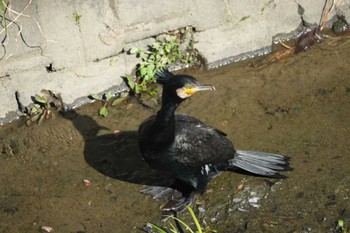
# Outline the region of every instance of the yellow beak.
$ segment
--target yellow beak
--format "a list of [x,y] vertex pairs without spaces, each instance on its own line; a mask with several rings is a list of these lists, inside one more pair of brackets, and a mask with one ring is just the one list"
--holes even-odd
[[184,99],[189,97],[195,93],[199,91],[211,91],[215,90],[215,87],[211,85],[196,85],[198,86],[194,86],[179,88],[177,91],[177,93],[179,97]]
[[211,85],[199,85],[197,86],[196,86],[185,88],[184,93],[188,95],[191,95],[199,91],[214,91],[215,89],[215,87]]

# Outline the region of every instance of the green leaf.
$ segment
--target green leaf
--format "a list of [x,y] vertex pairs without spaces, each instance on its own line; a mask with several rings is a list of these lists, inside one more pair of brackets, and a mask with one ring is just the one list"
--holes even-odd
[[145,67],[141,67],[140,70],[140,74],[141,76],[145,76],[147,73],[147,68]]
[[109,92],[105,94],[105,98],[107,102],[108,101],[113,97],[113,93],[111,92]]
[[202,233],[202,227],[200,225],[198,220],[193,211],[191,207],[187,206],[186,207],[187,209],[191,215],[194,222],[197,228],[198,232],[198,233]]
[[157,90],[155,89],[149,89],[147,92],[149,95],[154,96],[157,94]]
[[143,81],[149,82],[150,81],[150,77],[147,73],[145,76],[144,74],[144,80]]
[[341,229],[341,232],[347,233],[350,232],[350,230],[349,232],[347,228],[345,228],[344,223],[344,221],[340,219],[339,221],[338,219],[338,225]]
[[143,61],[141,62],[140,63],[140,68],[143,67],[147,66],[148,64],[149,66],[149,62],[147,61]]
[[31,115],[36,113],[37,111],[38,113],[38,110],[35,106],[31,108],[29,114]]
[[157,41],[153,43],[152,46],[154,49],[158,50],[160,47],[161,46],[159,42],[157,42]]
[[73,17],[77,23],[78,23],[80,19],[82,16],[83,15],[79,15],[76,11],[74,12],[73,13]]
[[154,61],[156,58],[157,57],[153,54],[152,53],[149,57],[149,60]]
[[166,56],[165,56],[161,58],[160,63],[160,64],[165,65],[169,64],[170,62],[169,63],[169,58]]
[[140,52],[140,49],[136,47],[132,47],[129,51],[130,54],[135,54]]
[[29,126],[30,126],[32,122],[31,119],[27,119],[29,120],[26,120],[26,125]]
[[168,232],[164,229],[166,228],[162,228],[156,225],[151,223],[146,223],[155,229],[160,233],[166,233]]
[[165,53],[163,48],[159,50],[159,54],[161,55],[165,55],[163,54]]
[[[185,223],[185,222],[178,218],[173,216],[168,216],[171,218],[177,221],[187,229],[185,230],[187,230],[191,233],[195,233],[189,226],[189,225]],[[200,233],[202,233],[201,231]]]
[[45,118],[45,114],[46,115],[44,112],[42,115],[41,113],[38,121],[38,125],[41,125],[43,122]]
[[103,117],[107,117],[108,115],[108,109],[104,106],[100,109],[99,114],[99,115]]
[[131,75],[127,75],[126,77],[129,87],[133,90],[135,90],[135,85],[136,85],[134,80],[132,76]]
[[135,85],[134,93],[135,92],[137,94],[141,93],[142,89],[143,88],[139,85]]
[[97,94],[94,94],[90,95],[90,97],[96,100],[99,100],[100,98],[101,97]]
[[35,100],[40,103],[45,104],[47,103],[47,100],[43,97],[36,94],[35,96]]
[[154,70],[155,66],[152,64],[153,65],[149,65],[147,68],[147,74],[149,77],[153,77],[154,75]]
[[129,93],[127,92],[122,92],[121,94],[120,92],[120,97],[123,98],[130,96],[129,95]]
[[170,230],[174,233],[178,233],[178,231],[176,227],[170,222],[167,223],[170,225],[171,229]]
[[33,123],[34,122],[38,120],[39,120],[39,118],[43,115],[41,114],[36,114],[32,116],[31,115],[30,119]]
[[164,48],[167,53],[170,53],[171,49],[171,45],[170,44],[166,44]]
[[115,106],[122,103],[127,97],[123,97],[115,99],[112,103],[112,106]]
[[148,55],[144,52],[146,51],[141,50],[137,53],[139,56],[140,57],[144,60],[147,56]]

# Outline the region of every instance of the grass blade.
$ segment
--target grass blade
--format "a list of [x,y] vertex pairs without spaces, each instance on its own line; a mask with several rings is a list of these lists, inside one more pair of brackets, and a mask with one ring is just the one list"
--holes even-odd
[[171,218],[183,225],[190,233],[194,233],[194,231],[183,221],[176,217],[172,216],[169,217]]
[[202,229],[199,222],[198,221],[198,220],[193,211],[191,207],[187,206],[186,207],[187,209],[191,215],[194,222],[197,228],[198,232],[198,233],[202,233]]
[[154,224],[148,222],[147,224],[154,228],[155,229],[160,233],[168,233],[165,229],[158,226]]

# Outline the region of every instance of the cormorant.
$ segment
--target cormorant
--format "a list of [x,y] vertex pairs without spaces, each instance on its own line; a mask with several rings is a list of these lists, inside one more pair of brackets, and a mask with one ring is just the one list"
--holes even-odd
[[[144,158],[154,169],[162,171],[165,175],[173,177],[176,181],[172,187],[181,192],[183,197],[179,204],[175,209],[181,204],[190,202],[193,198],[195,193],[203,193],[206,189],[209,180],[215,176],[221,171],[234,170],[241,169],[257,175],[278,178],[282,178],[278,171],[289,170],[288,158],[281,155],[261,152],[236,150],[231,142],[222,131],[207,125],[195,118],[191,116],[174,113],[181,102],[195,93],[201,91],[216,90],[212,85],[201,85],[196,79],[191,76],[185,75],[175,75],[166,70],[156,72],[157,82],[163,85],[162,104],[160,109],[157,114],[145,120],[139,127],[139,144],[140,150]],[[160,189],[151,189],[145,193],[156,196]]]

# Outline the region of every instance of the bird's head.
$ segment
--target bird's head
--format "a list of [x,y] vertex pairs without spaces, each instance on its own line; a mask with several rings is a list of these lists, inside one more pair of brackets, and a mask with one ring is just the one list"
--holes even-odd
[[163,71],[157,71],[156,75],[157,79],[157,82],[163,85],[164,94],[165,93],[169,95],[174,95],[182,100],[188,98],[194,94],[200,91],[211,91],[215,90],[215,87],[211,85],[204,85],[199,83],[194,77],[186,75],[175,75],[170,72],[166,70],[161,70]]

